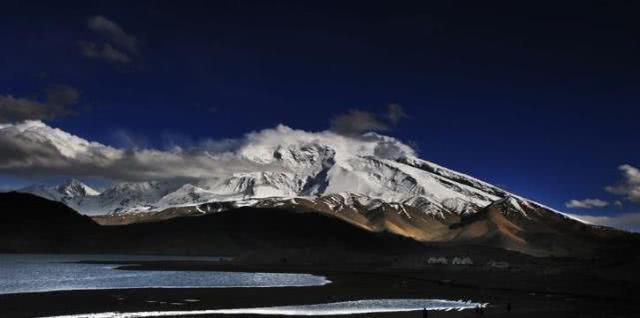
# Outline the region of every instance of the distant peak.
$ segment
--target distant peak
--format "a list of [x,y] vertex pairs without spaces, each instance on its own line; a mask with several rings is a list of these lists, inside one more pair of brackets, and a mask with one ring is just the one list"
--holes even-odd
[[94,196],[99,195],[99,192],[80,181],[76,179],[69,179],[61,185],[57,187],[58,192],[66,196],[71,197],[75,197]]

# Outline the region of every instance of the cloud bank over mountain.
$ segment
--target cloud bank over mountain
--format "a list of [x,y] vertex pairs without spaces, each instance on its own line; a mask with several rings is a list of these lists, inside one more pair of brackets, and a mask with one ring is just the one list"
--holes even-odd
[[235,173],[263,170],[276,171],[289,168],[265,159],[273,157],[273,152],[279,147],[285,147],[289,144],[311,143],[316,142],[329,145],[336,150],[337,156],[376,156],[393,159],[408,156],[415,156],[415,150],[396,139],[371,133],[355,137],[346,136],[329,131],[313,132],[292,129],[284,125],[249,133],[239,139],[205,140],[194,146],[183,147],[175,146],[170,149],[152,149],[118,148],[87,140],[36,120],[12,124],[0,124],[0,172],[16,175],[35,176],[96,177],[120,181],[136,181],[182,179],[205,180],[223,178]]

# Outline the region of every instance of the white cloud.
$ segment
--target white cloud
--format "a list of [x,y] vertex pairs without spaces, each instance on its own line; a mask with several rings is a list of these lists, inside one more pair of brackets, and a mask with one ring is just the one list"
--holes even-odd
[[591,199],[575,200],[576,199],[568,201],[564,204],[568,208],[580,208],[585,209],[600,208],[605,207],[609,205],[609,202],[599,199]]
[[580,215],[570,214],[570,216],[589,224],[600,225],[612,227],[628,231],[635,232],[640,232],[640,213],[626,213],[613,216],[602,216],[584,215]]
[[624,196],[628,200],[636,203],[640,203],[640,170],[637,168],[628,164],[625,164],[618,167],[622,174],[622,179],[617,185],[611,186],[604,188],[610,193]]

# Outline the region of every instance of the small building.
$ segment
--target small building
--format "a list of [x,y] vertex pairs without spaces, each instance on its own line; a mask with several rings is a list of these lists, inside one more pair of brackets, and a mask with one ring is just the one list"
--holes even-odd
[[457,265],[473,265],[473,262],[471,258],[467,257],[456,257],[452,259],[452,264]]
[[448,262],[447,258],[443,257],[429,257],[427,263],[431,265],[438,264],[444,265],[448,264]]

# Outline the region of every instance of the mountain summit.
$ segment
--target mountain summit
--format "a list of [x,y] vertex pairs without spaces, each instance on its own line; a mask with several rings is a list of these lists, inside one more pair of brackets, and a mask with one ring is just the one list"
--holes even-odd
[[[511,194],[487,183],[418,158],[412,148],[394,138],[374,133],[368,133],[358,137],[347,137],[331,132],[310,133],[289,128],[281,125],[276,128],[250,134],[234,149],[220,153],[203,152],[209,156],[198,161],[221,162],[224,170],[214,170],[209,174],[196,178],[185,175],[171,181],[151,180],[139,182],[118,183],[100,193],[75,180],[58,187],[31,187],[21,190],[59,201],[64,198],[66,203],[84,214],[92,215],[115,214],[146,211],[159,211],[171,207],[195,205],[216,202],[233,202],[237,205],[253,205],[265,200],[304,198],[319,198],[334,194],[355,195],[366,200],[390,203],[402,203],[430,214],[457,213],[467,213],[488,205]],[[88,144],[59,133],[46,135],[48,126],[32,125],[38,129],[26,128],[32,138],[67,139],[49,142],[53,144],[78,149]],[[176,165],[172,168],[179,172],[190,168]],[[88,147],[98,147],[91,152],[97,152],[99,147],[89,143]]]
[[99,192],[78,180],[76,179],[71,179],[56,188],[56,191],[68,197],[78,197],[95,196],[99,195]]

